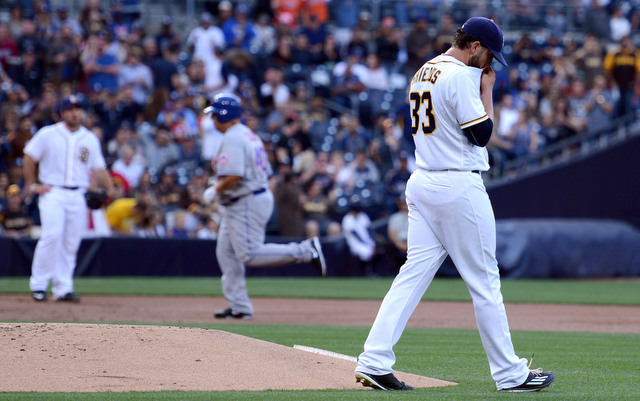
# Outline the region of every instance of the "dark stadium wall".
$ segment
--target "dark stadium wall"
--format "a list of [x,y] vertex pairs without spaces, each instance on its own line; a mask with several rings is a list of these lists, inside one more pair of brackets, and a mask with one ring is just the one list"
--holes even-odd
[[634,137],[600,153],[520,179],[516,181],[494,186],[488,185],[487,189],[494,208],[496,219],[513,218],[543,218],[550,217],[612,219],[626,221],[640,229],[640,137]]

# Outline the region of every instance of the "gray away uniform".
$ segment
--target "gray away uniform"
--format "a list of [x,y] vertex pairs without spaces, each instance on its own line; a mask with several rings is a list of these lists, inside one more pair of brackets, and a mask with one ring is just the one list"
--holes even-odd
[[245,266],[256,267],[270,267],[288,264],[310,262],[313,256],[313,249],[310,241],[306,240],[300,243],[278,244],[264,244],[266,225],[272,213],[275,198],[269,188],[268,178],[272,170],[264,149],[263,143],[259,137],[243,124],[235,124],[225,132],[215,160],[215,169],[218,180],[225,176],[242,176],[238,185],[219,194],[219,202],[224,206],[217,242],[216,255],[222,274],[222,291],[234,313],[253,314],[253,308],[246,289]]

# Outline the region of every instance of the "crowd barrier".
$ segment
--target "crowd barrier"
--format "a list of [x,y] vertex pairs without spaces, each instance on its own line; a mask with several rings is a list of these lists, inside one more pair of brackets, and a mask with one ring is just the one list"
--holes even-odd
[[[640,232],[630,224],[621,221],[572,219],[505,219],[497,221],[497,256],[502,278],[581,278],[604,277],[636,277],[640,275]],[[76,276],[219,276],[221,273],[215,257],[215,241],[192,239],[156,239],[109,237],[83,240],[79,251],[76,272]],[[366,275],[391,276],[398,272],[392,263],[390,246],[380,247],[380,254],[376,258],[371,270],[366,271],[350,253],[343,236],[322,238],[322,243],[328,265],[328,276],[344,277]],[[0,238],[0,276],[29,276],[36,240]],[[271,268],[247,268],[247,276],[315,276],[316,272],[309,263]],[[448,258],[439,271],[438,276],[458,276],[453,263]],[[288,242],[288,238],[267,238],[272,242]],[[376,229],[381,235],[387,227],[379,224]]]

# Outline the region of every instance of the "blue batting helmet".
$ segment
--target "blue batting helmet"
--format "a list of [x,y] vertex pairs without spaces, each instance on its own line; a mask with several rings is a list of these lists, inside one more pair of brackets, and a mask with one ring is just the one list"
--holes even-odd
[[236,95],[222,93],[215,96],[211,102],[211,105],[202,111],[206,114],[215,114],[218,121],[222,123],[225,123],[237,118],[240,118],[242,114],[242,102]]

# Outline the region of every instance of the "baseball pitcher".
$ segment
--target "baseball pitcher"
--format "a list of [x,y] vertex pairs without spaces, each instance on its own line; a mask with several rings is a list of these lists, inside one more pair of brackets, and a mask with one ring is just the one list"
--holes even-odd
[[391,373],[395,358],[392,348],[398,340],[407,322],[446,256],[450,255],[472,296],[479,331],[497,389],[504,391],[537,391],[550,385],[556,376],[551,372],[544,372],[540,369],[529,370],[526,360],[515,355],[500,288],[500,280],[496,257],[496,236],[494,215],[481,175],[489,166],[485,147],[491,135],[494,120],[492,92],[496,76],[490,65],[494,57],[506,66],[502,53],[503,34],[494,22],[486,18],[473,17],[458,29],[450,49],[424,64],[411,81],[409,94],[417,168],[407,183],[406,198],[409,211],[408,250],[407,259],[384,299],[358,361],[355,374],[357,381],[374,388],[388,390],[406,390],[412,388],[399,380]]

